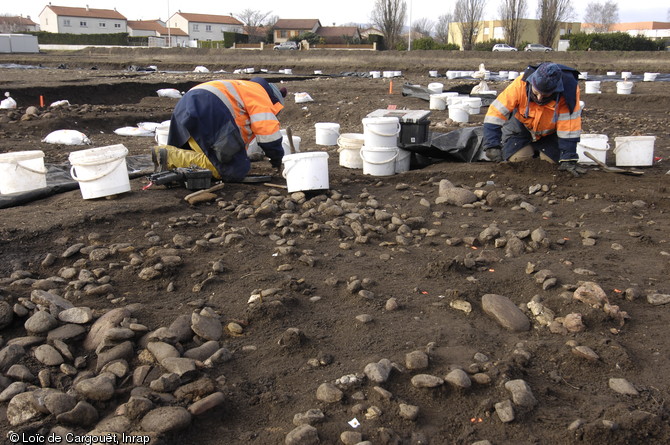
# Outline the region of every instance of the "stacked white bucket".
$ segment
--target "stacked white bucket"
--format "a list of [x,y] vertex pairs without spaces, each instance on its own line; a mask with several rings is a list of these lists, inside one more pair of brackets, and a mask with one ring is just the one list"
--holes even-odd
[[388,176],[407,171],[409,170],[410,158],[411,153],[398,147],[398,138],[401,127],[400,122],[398,117],[367,117],[362,120],[364,131],[364,144],[360,150],[360,156],[363,162],[363,173],[374,176]]

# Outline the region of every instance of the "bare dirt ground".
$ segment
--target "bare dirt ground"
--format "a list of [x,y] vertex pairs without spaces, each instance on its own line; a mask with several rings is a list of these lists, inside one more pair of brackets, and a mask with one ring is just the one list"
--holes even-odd
[[[600,95],[584,95],[583,133],[607,134],[613,149],[615,136],[655,135],[655,161],[639,178],[592,169],[579,179],[538,160],[519,165],[443,162],[389,177],[373,177],[339,166],[337,148],[315,145],[315,122],[340,122],[341,132],[363,133],[361,118],[379,108],[428,109],[428,102],[399,94],[402,82],[425,85],[438,79],[448,89],[473,87],[477,81],[428,78],[428,69],[476,70],[482,61],[492,70],[523,70],[526,64],[551,59],[594,74],[609,71],[670,72],[667,54],[453,54],[355,53],[284,54],[112,51],[94,51],[1,57],[0,63],[41,64],[43,69],[1,69],[0,86],[19,102],[18,110],[0,110],[0,152],[43,150],[46,163],[66,163],[70,151],[87,148],[41,143],[50,131],[67,128],[84,132],[96,147],[123,143],[132,155],[148,154],[152,138],[117,136],[115,128],[169,119],[176,100],[156,97],[158,88],[187,89],[206,79],[245,77],[229,73],[238,68],[293,69],[293,75],[271,74],[269,79],[284,82],[290,93],[309,92],[315,102],[296,104],[290,95],[280,121],[302,139],[301,151],[328,151],[330,191],[303,197],[260,184],[226,184],[216,200],[190,207],[183,199],[188,189],[156,187],[144,190],[146,177],[131,180],[132,191],[110,199],[83,200],[78,189],[0,211],[0,297],[10,306],[0,345],[21,342],[24,352],[11,361],[3,348],[1,390],[14,381],[25,380],[24,392],[47,386],[89,403],[99,419],[69,423],[35,401],[26,420],[9,424],[9,398],[0,406],[0,435],[16,430],[32,437],[63,427],[82,435],[90,430],[143,433],[154,424],[127,409],[129,396],[151,400],[151,407],[187,407],[197,415],[160,420],[174,430],[151,435],[152,443],[250,444],[301,443],[326,443],[471,444],[486,439],[492,444],[593,444],[670,443],[668,422],[669,304],[651,304],[670,293],[670,232],[668,107],[670,86],[667,82],[636,82],[631,96],[617,95],[614,81],[603,82]],[[99,315],[111,309],[127,307],[132,320],[131,353],[121,356],[130,369],[113,378],[114,392],[96,399],[75,384],[96,374],[97,353],[84,349],[80,337],[66,340],[65,364],[79,367],[47,366],[34,357],[37,346],[53,342],[24,327],[37,308],[29,302],[36,289],[45,289]],[[189,397],[151,382],[166,372],[146,350],[145,326],[151,332],[208,307],[220,319],[222,336],[213,340],[230,355],[206,367],[202,356],[196,371],[183,374],[179,385],[198,379],[211,383],[209,391]],[[483,310],[483,295],[501,294],[523,310],[531,329],[515,332],[505,328]],[[481,200],[463,207],[435,202],[442,179],[477,193]],[[404,70],[389,95],[389,79],[311,75],[316,68],[328,74],[377,70]],[[189,330],[183,335],[155,335],[182,354],[208,339]],[[584,281],[600,285],[610,305],[588,304],[572,296]],[[324,415],[295,440],[296,414],[318,409]],[[72,105],[54,110],[40,108],[36,117],[21,119],[29,105],[39,105],[40,94],[49,102],[67,99]],[[504,386],[511,380],[525,380],[537,403],[527,403]],[[447,120],[448,111],[432,111],[432,130],[446,132],[460,127]],[[217,390],[215,407],[199,412],[191,403]],[[432,388],[417,387],[417,374],[443,378],[450,380]],[[514,420],[503,423],[501,402],[513,399]],[[159,73],[130,72],[124,67],[158,64]],[[268,161],[255,162],[252,173],[272,173]],[[369,363],[391,372],[376,382]],[[580,314],[584,326],[561,323],[570,314]],[[228,73],[190,73],[197,64]],[[454,384],[454,369],[462,369],[467,377]],[[466,126],[482,125],[484,109]],[[630,385],[626,393],[612,379],[625,379]],[[152,370],[146,379],[138,377],[141,364]],[[488,85],[500,92],[508,83],[491,81]],[[357,376],[350,385],[337,380],[348,374]],[[452,307],[466,302],[472,307],[470,313]],[[414,351],[425,352],[428,362],[417,361]],[[251,304],[247,301],[262,290],[264,298]]]

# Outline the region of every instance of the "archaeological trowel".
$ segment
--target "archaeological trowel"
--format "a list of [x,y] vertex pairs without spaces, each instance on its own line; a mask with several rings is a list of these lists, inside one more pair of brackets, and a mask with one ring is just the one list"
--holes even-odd
[[598,159],[588,151],[584,151],[584,155],[592,160],[604,171],[610,173],[617,173],[627,175],[637,176],[645,174],[644,172],[636,170],[630,170],[624,169],[617,167],[612,167],[608,166],[604,163]]

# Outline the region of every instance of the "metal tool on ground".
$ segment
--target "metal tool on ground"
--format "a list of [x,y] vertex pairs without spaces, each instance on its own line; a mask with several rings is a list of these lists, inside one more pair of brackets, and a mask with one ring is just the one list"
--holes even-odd
[[592,160],[604,171],[610,173],[617,173],[627,175],[635,176],[639,176],[644,174],[644,172],[636,170],[629,170],[616,167],[607,166],[607,165],[595,157],[594,155],[587,151],[584,151],[584,155]]
[[199,168],[176,168],[174,169],[155,173],[149,176],[150,183],[146,188],[156,185],[177,186],[183,185],[190,190],[200,190],[210,188],[212,176],[211,170]]

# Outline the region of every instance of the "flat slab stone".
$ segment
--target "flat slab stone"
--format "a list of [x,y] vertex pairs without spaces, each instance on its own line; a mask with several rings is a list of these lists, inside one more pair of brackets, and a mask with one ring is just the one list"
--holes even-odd
[[516,332],[526,331],[530,329],[530,321],[526,315],[508,298],[501,295],[493,294],[487,294],[482,296],[482,305],[484,312],[494,319],[503,327],[511,331]]

